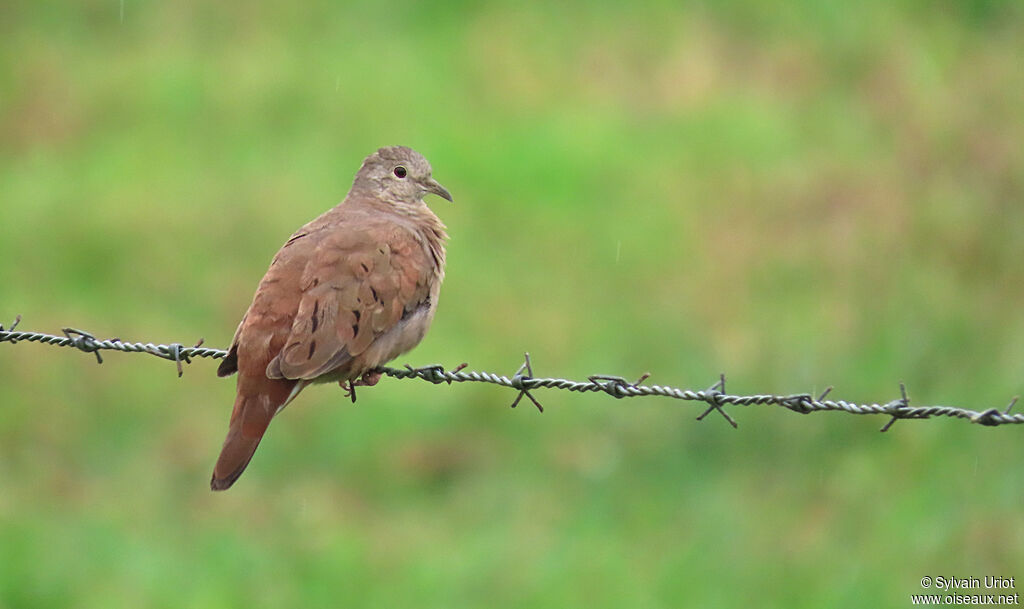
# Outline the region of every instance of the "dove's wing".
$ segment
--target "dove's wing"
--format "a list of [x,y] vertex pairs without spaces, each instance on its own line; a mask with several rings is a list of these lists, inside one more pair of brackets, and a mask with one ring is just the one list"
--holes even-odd
[[371,222],[357,231],[334,230],[321,240],[303,272],[300,301],[288,336],[281,351],[270,361],[267,370],[267,377],[300,380],[312,380],[325,375],[349,379],[385,362],[362,357],[375,342],[393,331],[420,333],[415,342],[423,335],[417,328],[406,328],[399,324],[418,311],[431,308],[431,290],[440,281],[438,265],[423,237],[396,222]]

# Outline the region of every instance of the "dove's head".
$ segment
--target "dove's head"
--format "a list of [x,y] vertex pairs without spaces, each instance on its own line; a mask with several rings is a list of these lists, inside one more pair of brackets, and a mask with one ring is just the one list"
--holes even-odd
[[430,164],[422,155],[408,147],[399,146],[381,148],[366,158],[356,176],[353,188],[369,193],[394,204],[420,204],[427,193],[434,193],[452,202],[452,196],[442,185],[432,178]]

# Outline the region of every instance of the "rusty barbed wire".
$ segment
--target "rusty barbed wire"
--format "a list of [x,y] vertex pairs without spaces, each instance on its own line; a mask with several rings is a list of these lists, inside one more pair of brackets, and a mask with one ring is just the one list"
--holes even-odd
[[[559,378],[534,377],[531,360],[527,352],[524,362],[511,377],[482,371],[464,371],[466,363],[448,371],[441,365],[398,368],[382,367],[377,370],[387,376],[398,379],[416,378],[436,384],[446,383],[481,382],[512,388],[519,392],[511,406],[516,407],[525,396],[540,412],[544,408],[531,392],[541,388],[583,393],[602,392],[618,399],[645,396],[657,396],[704,403],[708,406],[696,420],[703,420],[709,413],[718,412],[733,428],[739,425],[723,407],[733,406],[774,405],[802,414],[827,411],[836,411],[859,415],[882,415],[890,417],[880,431],[885,432],[899,419],[928,419],[936,417],[956,418],[987,426],[994,426],[1024,423],[1024,414],[1011,414],[1016,397],[1002,410],[991,408],[979,411],[944,405],[911,406],[906,387],[900,382],[900,397],[883,403],[860,404],[839,400],[826,400],[832,386],[816,397],[808,393],[785,395],[762,394],[748,395],[734,395],[725,393],[725,374],[708,388],[700,391],[643,383],[650,376],[646,374],[633,383],[619,376],[593,375],[582,381]],[[150,354],[176,363],[179,377],[183,374],[182,363],[191,363],[192,358],[220,359],[226,356],[227,350],[202,347],[202,338],[191,348],[180,343],[160,344],[123,341],[117,338],[99,340],[89,332],[72,328],[62,328],[64,336],[28,331],[17,331],[20,314],[8,328],[0,327],[0,343],[34,342],[61,347],[71,347],[96,356],[98,364],[103,362],[99,352],[105,350]]]

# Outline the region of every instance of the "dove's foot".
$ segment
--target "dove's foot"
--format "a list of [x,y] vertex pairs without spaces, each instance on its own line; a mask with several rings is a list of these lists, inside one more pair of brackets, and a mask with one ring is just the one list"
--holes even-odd
[[339,386],[345,390],[345,396],[350,397],[352,402],[356,403],[356,394],[355,387],[360,386],[374,386],[379,382],[382,376],[382,372],[375,370],[369,370],[357,379],[339,381]]

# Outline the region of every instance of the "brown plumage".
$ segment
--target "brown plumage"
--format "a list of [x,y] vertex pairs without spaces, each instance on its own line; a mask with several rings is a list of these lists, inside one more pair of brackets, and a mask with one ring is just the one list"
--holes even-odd
[[406,147],[381,148],[364,161],[345,200],[295,232],[275,256],[235,334],[229,353],[218,369],[219,377],[238,372],[237,392],[228,432],[210,482],[213,490],[228,489],[245,470],[272,418],[312,382],[354,382],[365,374],[413,348],[423,338],[433,318],[444,273],[446,232],[443,224],[423,201],[424,194],[435,193],[451,201],[450,193],[432,178],[430,165],[421,155]]

